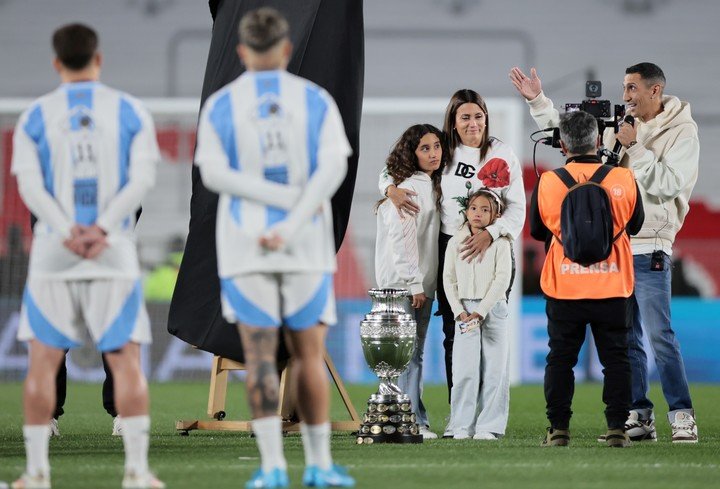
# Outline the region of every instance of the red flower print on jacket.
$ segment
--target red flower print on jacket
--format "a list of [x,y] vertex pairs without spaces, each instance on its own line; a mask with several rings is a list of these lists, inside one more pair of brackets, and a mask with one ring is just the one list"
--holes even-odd
[[510,182],[510,173],[508,164],[504,159],[498,158],[492,158],[478,171],[477,175],[478,179],[482,181],[485,186],[489,188],[500,188],[508,186]]

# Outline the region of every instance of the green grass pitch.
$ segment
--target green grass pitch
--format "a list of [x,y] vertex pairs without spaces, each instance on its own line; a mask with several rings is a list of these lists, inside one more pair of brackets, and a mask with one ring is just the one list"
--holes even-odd
[[[428,441],[421,445],[355,445],[355,438],[347,434],[334,434],[332,444],[335,461],[348,466],[360,487],[377,488],[599,488],[720,488],[720,386],[692,385],[701,443],[694,445],[672,445],[659,386],[653,386],[651,396],[658,406],[658,443],[636,443],[628,449],[610,449],[596,442],[596,436],[605,431],[600,384],[585,384],[576,389],[570,448],[540,448],[539,444],[546,424],[542,386],[520,386],[512,389],[510,421],[506,438],[493,442],[441,440]],[[206,419],[208,383],[171,383],[151,385],[152,411],[151,466],[170,488],[240,488],[259,463],[254,441],[248,434],[192,431],[189,437],[179,436],[174,429],[175,419]],[[70,384],[65,414],[60,421],[61,437],[50,441],[53,488],[116,488],[120,486],[123,458],[122,441],[110,435],[113,423],[101,407],[101,385]],[[0,481],[14,480],[24,469],[20,384],[0,384]],[[434,430],[441,431],[449,410],[444,386],[426,387],[425,397]],[[304,462],[300,437],[292,434],[284,440],[292,487],[299,487]],[[228,390],[227,419],[242,419],[247,415],[241,382],[231,382]],[[350,393],[360,412],[373,386],[350,386]],[[333,399],[334,417],[343,415],[339,399]]]

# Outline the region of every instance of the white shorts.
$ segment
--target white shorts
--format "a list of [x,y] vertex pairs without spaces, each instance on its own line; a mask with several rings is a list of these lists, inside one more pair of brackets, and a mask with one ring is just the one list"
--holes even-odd
[[35,339],[49,346],[61,349],[67,349],[82,345],[82,328],[86,327],[98,349],[103,352],[115,351],[129,342],[144,343],[151,343],[150,323],[143,299],[142,287],[139,280],[105,279],[67,281],[57,280],[30,280],[25,289],[21,311],[18,339],[24,341]]
[[237,275],[230,278],[221,278],[221,298],[223,315],[229,323],[240,323],[256,327],[277,327],[284,325],[293,330],[303,330],[320,323],[331,325],[336,323],[336,313],[332,274],[319,272],[313,273],[261,273]]

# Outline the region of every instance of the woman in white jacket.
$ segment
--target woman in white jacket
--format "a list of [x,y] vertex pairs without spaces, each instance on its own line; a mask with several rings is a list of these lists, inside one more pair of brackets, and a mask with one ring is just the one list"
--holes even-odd
[[[510,146],[495,138],[490,137],[490,118],[485,101],[476,91],[463,89],[453,94],[446,110],[443,130],[447,140],[450,164],[442,171],[442,186],[441,226],[439,241],[438,311],[442,315],[448,395],[452,385],[452,362],[455,321],[443,291],[442,272],[445,250],[448,242],[465,218],[457,200],[467,196],[468,188],[472,191],[485,187],[491,189],[501,196],[506,205],[503,215],[481,233],[467,237],[460,250],[462,259],[471,260],[480,255],[494,241],[503,235],[517,240],[524,224],[526,209],[525,192],[522,177],[522,168],[517,157]],[[419,211],[417,202],[411,198],[413,192],[395,187],[390,179],[381,174],[379,188],[402,212],[412,214]]]
[[375,260],[375,269],[378,286],[382,288],[393,287],[405,288],[410,291],[417,324],[416,345],[409,367],[399,380],[398,385],[410,398],[423,438],[437,438],[436,434],[430,431],[427,413],[422,401],[422,366],[425,340],[436,288],[438,264],[438,236],[440,225],[439,215],[441,198],[440,178],[448,156],[444,148],[444,136],[438,128],[428,124],[419,124],[409,127],[398,140],[386,161],[386,178],[391,179],[394,185],[412,192],[416,203],[422,210],[413,216],[400,214],[388,199],[381,200],[377,207],[377,234]]

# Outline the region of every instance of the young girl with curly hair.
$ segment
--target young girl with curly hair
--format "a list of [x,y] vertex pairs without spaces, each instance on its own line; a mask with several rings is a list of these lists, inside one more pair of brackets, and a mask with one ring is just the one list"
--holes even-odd
[[417,324],[416,345],[409,367],[399,379],[398,385],[410,398],[423,438],[438,438],[430,431],[427,413],[422,400],[422,370],[424,345],[436,288],[438,264],[438,236],[440,225],[440,207],[442,196],[440,185],[441,173],[449,158],[445,146],[443,133],[437,128],[428,124],[419,124],[409,127],[398,140],[387,159],[385,172],[395,185],[413,192],[421,211],[414,215],[401,215],[389,199],[382,199],[377,206],[377,234],[375,260],[375,269],[378,286],[382,288],[395,287],[409,290]]

